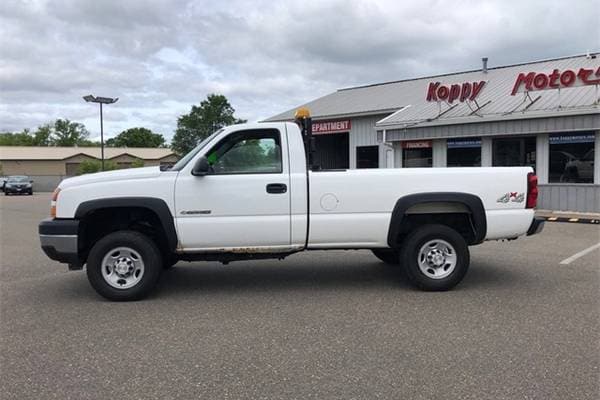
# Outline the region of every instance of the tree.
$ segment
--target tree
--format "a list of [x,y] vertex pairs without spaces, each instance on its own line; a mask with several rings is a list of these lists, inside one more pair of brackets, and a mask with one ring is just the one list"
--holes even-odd
[[182,155],[187,153],[195,147],[199,141],[204,139],[217,130],[225,126],[247,121],[239,119],[234,116],[235,111],[224,95],[216,94],[209,94],[206,100],[201,101],[200,106],[192,106],[190,113],[179,117],[177,123],[177,128],[173,138],[171,148],[178,154]]
[[37,130],[33,133],[33,140],[34,146],[49,146],[51,143],[52,128],[50,124],[44,124],[46,125],[39,126]]
[[92,143],[87,140],[89,133],[83,124],[71,121],[67,119],[57,119],[54,124],[53,130],[51,137],[52,144],[56,146],[65,146],[88,145]]
[[[248,139],[239,142],[221,156],[218,162],[220,168],[227,170],[251,170],[256,167],[263,168],[268,165],[277,163],[278,157],[274,147],[263,147],[258,139]],[[209,156],[209,163],[214,156],[213,164],[217,162],[214,153]]]
[[165,143],[165,139],[161,134],[155,133],[148,129],[143,127],[136,127],[125,130],[115,137],[107,140],[106,145],[110,147],[162,147]]
[[[77,175],[82,175],[84,174],[100,172],[102,170],[102,166],[101,161],[95,160],[85,160],[80,163],[78,168]],[[118,168],[117,164],[110,160],[105,160],[104,171],[114,170]]]
[[34,139],[29,130],[25,129],[21,132],[13,133],[9,132],[0,134],[0,145],[5,146],[34,146]]
[[36,131],[32,133],[29,129],[25,129],[21,132],[0,134],[0,145],[11,146],[49,146],[53,145],[60,146],[93,146],[97,144],[87,140],[88,132],[82,124],[59,119],[51,124],[45,124],[38,127]]
[[137,168],[144,167],[145,163],[143,159],[139,158],[137,158],[131,162],[131,168]]

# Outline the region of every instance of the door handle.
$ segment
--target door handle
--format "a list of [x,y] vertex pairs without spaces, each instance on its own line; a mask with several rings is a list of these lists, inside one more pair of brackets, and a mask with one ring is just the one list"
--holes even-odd
[[266,189],[267,193],[276,194],[282,194],[287,192],[287,187],[285,184],[281,183],[270,183],[272,184],[267,184]]

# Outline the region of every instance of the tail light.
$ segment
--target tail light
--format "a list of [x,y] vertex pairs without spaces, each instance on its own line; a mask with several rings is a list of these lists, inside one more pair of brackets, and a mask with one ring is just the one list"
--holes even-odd
[[51,199],[50,216],[53,218],[57,217],[56,216],[56,204],[60,190],[60,188],[56,188],[54,192],[53,191]]
[[530,209],[531,208],[535,208],[537,203],[538,193],[538,180],[536,174],[530,171],[527,176],[527,189],[526,208]]

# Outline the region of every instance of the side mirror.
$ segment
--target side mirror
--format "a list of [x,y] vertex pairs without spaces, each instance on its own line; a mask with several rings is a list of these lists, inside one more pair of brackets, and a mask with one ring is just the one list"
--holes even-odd
[[197,176],[203,176],[207,175],[210,171],[210,166],[206,157],[202,155],[197,161],[194,166],[192,170],[192,175]]
[[35,181],[31,180],[30,179],[29,183],[33,183]]

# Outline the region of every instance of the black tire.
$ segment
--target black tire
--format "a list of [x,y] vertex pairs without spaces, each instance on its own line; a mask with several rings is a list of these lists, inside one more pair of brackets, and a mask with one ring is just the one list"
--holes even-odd
[[400,262],[400,257],[398,251],[391,249],[371,249],[372,253],[379,259],[385,263],[391,265],[398,265]]
[[[414,230],[407,236],[402,245],[400,259],[406,271],[407,278],[412,285],[419,289],[427,291],[446,291],[451,289],[459,283],[464,277],[468,270],[470,262],[469,250],[465,240],[456,230],[444,225],[431,224],[419,227]],[[422,271],[419,265],[419,255],[421,248],[431,241],[437,240],[444,241],[451,245],[452,249],[451,253],[455,253],[456,261],[454,268],[447,276],[443,276],[446,265],[442,265],[437,269],[430,268],[427,272],[433,272],[437,271],[441,273],[440,278],[433,278]]]
[[168,270],[166,269],[170,269],[176,265],[179,260],[177,257],[170,254],[170,255],[165,256],[163,259],[163,269]]
[[[129,301],[142,299],[152,291],[156,285],[160,276],[163,267],[162,263],[163,257],[157,246],[150,238],[143,234],[135,231],[118,231],[109,234],[98,241],[92,248],[88,256],[87,263],[87,274],[89,282],[98,294],[110,300],[117,301]],[[116,288],[110,285],[105,279],[102,274],[102,260],[109,252],[118,247],[128,247],[139,253],[144,265],[144,271],[140,281],[135,284],[135,286],[125,289]]]

